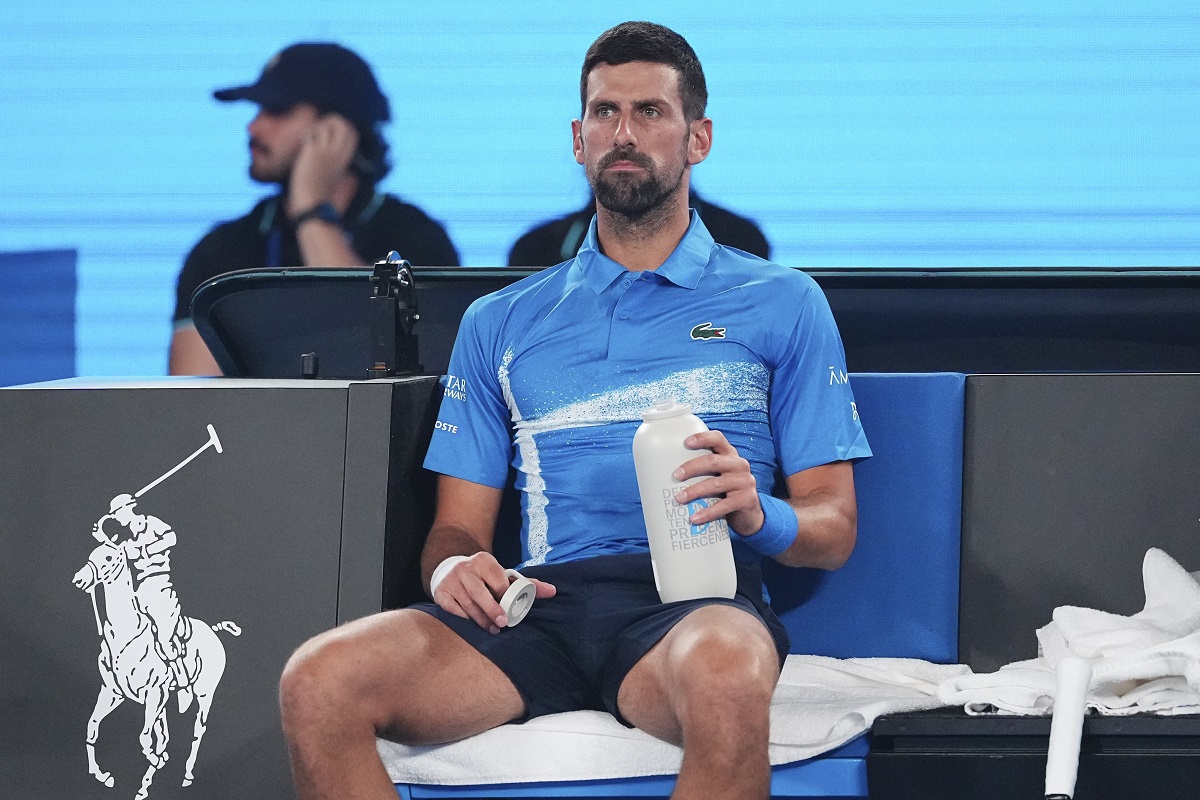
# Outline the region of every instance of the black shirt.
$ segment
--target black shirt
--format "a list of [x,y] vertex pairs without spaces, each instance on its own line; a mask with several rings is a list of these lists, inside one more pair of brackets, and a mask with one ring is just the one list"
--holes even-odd
[[[556,265],[575,256],[587,232],[595,208],[594,201],[584,208],[567,216],[555,219],[537,226],[520,237],[510,249],[508,266],[541,267]],[[770,246],[764,235],[754,222],[704,200],[692,192],[689,197],[689,205],[696,210],[716,242],[770,260]]]
[[[302,262],[295,232],[282,212],[280,195],[263,199],[245,216],[216,226],[200,240],[188,255],[177,282],[176,321],[191,319],[191,296],[202,283],[217,275],[237,270],[300,266]],[[402,202],[394,196],[377,192],[371,187],[364,187],[351,203],[344,218],[352,248],[370,264],[383,259],[394,249],[414,266],[458,266],[459,257],[444,228],[415,206]]]

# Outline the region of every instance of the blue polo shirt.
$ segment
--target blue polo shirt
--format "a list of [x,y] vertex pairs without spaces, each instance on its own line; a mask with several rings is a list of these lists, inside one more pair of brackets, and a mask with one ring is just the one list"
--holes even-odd
[[[672,255],[655,271],[632,272],[600,253],[594,220],[578,256],[475,301],[465,313],[451,357],[437,424],[424,465],[430,470],[502,489],[513,466],[522,496],[524,565],[565,561],[598,555],[649,550],[632,458],[632,441],[643,411],[665,396],[687,403],[710,428],[720,430],[748,462],[761,490],[772,488],[778,469],[786,476],[817,465],[870,456],[848,383],[841,341],[824,295],[811,277],[716,243],[693,210],[688,231]],[[758,557],[735,540],[735,555],[746,560]]]

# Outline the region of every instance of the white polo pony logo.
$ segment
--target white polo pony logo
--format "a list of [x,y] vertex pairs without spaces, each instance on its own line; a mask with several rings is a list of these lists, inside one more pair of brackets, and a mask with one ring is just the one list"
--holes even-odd
[[144,705],[144,719],[138,742],[149,764],[135,800],[146,799],[154,774],[167,761],[167,702],[174,691],[180,714],[196,704],[194,736],[185,768],[183,786],[193,783],[195,763],[215,692],[224,671],[227,655],[216,631],[240,635],[238,625],[227,620],[211,626],[182,614],[171,580],[170,551],[176,542],[176,532],[159,518],[138,513],[136,500],[210,447],[220,454],[223,448],[213,426],[208,424],[209,441],[181,463],[134,495],[120,494],[112,499],[109,510],[93,527],[92,536],[100,543],[72,579],[74,585],[90,594],[101,644],[98,665],[102,684],[85,733],[89,772],[104,785],[112,788],[115,778],[96,764],[95,748],[101,721],[128,698]]

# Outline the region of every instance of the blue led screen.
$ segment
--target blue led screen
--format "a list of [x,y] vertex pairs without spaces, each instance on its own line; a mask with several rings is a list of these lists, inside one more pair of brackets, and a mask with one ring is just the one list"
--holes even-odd
[[694,184],[707,198],[759,222],[771,243],[775,260],[792,266],[1180,266],[1200,263],[1200,10],[1191,2],[757,2],[707,5],[679,2],[554,3],[513,0],[504,3],[272,2],[213,0],[197,4],[45,0],[6,9],[0,38],[0,251],[77,250],[76,369],[79,375],[164,373],[175,277],[187,249],[215,222],[242,214],[269,189],[246,178],[246,126],[254,106],[216,103],[211,90],[252,81],[270,55],[291,41],[334,40],[356,49],[373,65],[396,116],[387,131],[396,165],[383,185],[445,223],[467,266],[502,266],[513,241],[533,224],[582,206],[588,189],[570,151],[569,121],[578,114],[578,70],[584,51],[599,32],[623,19],[647,18],[673,26],[691,41],[707,69],[715,144],[712,156],[694,171]]

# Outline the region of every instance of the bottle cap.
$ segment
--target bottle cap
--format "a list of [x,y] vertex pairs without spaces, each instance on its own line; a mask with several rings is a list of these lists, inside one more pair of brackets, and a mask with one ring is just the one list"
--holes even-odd
[[643,421],[653,421],[690,414],[692,410],[689,404],[677,402],[674,398],[664,397],[655,399],[655,404],[641,413]]

